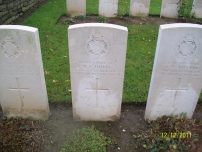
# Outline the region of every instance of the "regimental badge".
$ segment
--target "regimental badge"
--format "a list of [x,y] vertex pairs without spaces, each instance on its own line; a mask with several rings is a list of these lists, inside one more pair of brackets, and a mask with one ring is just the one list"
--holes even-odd
[[175,54],[178,59],[182,61],[188,61],[197,53],[198,45],[197,41],[194,36],[190,34],[191,35],[188,35],[178,41],[178,43],[175,49]]
[[85,42],[85,47],[86,53],[92,57],[93,58],[97,58],[104,57],[108,55],[110,51],[110,44],[108,40],[108,39],[103,36],[98,32],[97,32],[93,35],[89,36]]
[[1,46],[1,51],[2,49],[3,53],[5,56],[10,58],[11,57],[18,57],[20,54],[20,49],[18,45],[17,46],[16,42],[14,42],[13,38],[10,37],[12,36],[6,35]]

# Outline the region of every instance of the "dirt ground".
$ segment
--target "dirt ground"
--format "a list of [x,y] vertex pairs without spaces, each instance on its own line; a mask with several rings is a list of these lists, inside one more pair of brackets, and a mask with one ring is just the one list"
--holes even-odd
[[[177,19],[161,18],[158,16],[141,17],[134,17],[125,16],[121,17],[111,18],[106,18],[106,23],[121,25],[129,24],[136,25],[159,25],[163,24],[178,23],[189,23],[202,24],[202,20],[198,19],[186,19],[188,20],[181,19]],[[73,18],[73,22],[69,21],[71,25],[72,24],[89,23],[93,23],[98,22],[98,16],[94,15],[90,15],[86,17],[88,18],[87,19]],[[66,16],[64,15],[58,19],[57,24],[61,24],[69,18],[69,17]]]
[[[83,127],[90,126],[94,125],[97,130],[103,131],[105,135],[110,137],[113,140],[117,142],[117,144],[113,146],[108,147],[108,152],[131,152],[142,151],[137,149],[136,148],[136,141],[133,137],[134,134],[140,132],[149,130],[148,125],[144,119],[144,114],[146,105],[124,104],[122,106],[121,116],[120,121],[116,122],[77,122],[73,120],[72,109],[71,104],[50,104],[51,115],[49,120],[43,124],[45,129],[44,142],[44,152],[58,152],[65,141],[67,141],[72,132],[82,128]],[[201,105],[197,105],[197,107],[193,116],[197,120],[202,120],[202,109]]]
[[[51,103],[50,106],[51,115],[48,121],[40,123],[40,129],[43,130],[43,135],[41,135],[42,140],[40,151],[45,152],[59,152],[61,148],[71,135],[73,131],[75,131],[82,128],[82,127],[94,125],[97,130],[103,131],[105,135],[110,137],[112,140],[116,141],[116,144],[107,147],[107,152],[134,152],[138,151],[142,152],[147,150],[137,148],[138,143],[133,137],[134,133],[143,132],[149,129],[148,124],[144,119],[144,115],[146,104],[137,104],[133,103],[129,104],[123,104],[122,108],[120,121],[116,122],[77,122],[73,121],[72,108],[71,104],[64,103],[56,104]],[[150,25],[159,25],[161,24],[189,22],[194,23],[201,24],[201,20],[190,20],[188,21],[176,19],[161,19],[157,16],[152,16],[144,18],[131,18],[126,16],[124,17],[119,17],[115,18],[107,19],[107,23],[120,24]],[[40,7],[48,1],[44,1],[43,3],[37,5],[32,9],[11,24],[19,24],[31,14]],[[193,118],[197,121],[202,120],[202,105],[198,104],[194,113]],[[97,22],[97,16],[88,16],[88,20],[73,19],[75,23],[70,23],[73,24],[91,22]],[[69,17],[62,16],[58,20],[57,25],[63,22]],[[2,110],[0,108],[0,123],[2,122],[3,116]],[[202,152],[199,150],[202,149],[201,145],[199,143],[198,148],[198,152]],[[37,151],[36,149],[32,151]],[[199,141],[202,142],[202,140]]]
[[[51,115],[48,121],[43,122],[42,121],[38,127],[43,131],[40,147],[41,146],[39,151],[46,152],[59,152],[64,143],[69,139],[73,132],[81,128],[94,125],[96,129],[100,130],[107,136],[111,138],[115,143],[115,144],[108,146],[107,149],[108,152],[142,152],[147,150],[139,148],[138,145],[137,140],[134,139],[132,135],[143,132],[148,131],[149,127],[147,122],[144,120],[145,104],[122,104],[121,119],[117,122],[78,122],[73,120],[72,109],[72,105],[67,103],[59,104],[55,104],[51,103],[50,106]],[[194,113],[193,118],[197,121],[202,120],[202,106],[198,104]],[[3,116],[1,108],[0,111],[0,123],[1,123]],[[200,144],[198,144],[198,152],[201,152],[201,148],[199,148]]]
[[[117,151],[121,151],[117,149],[120,148],[122,152],[123,151],[129,151],[134,152],[134,148],[133,133],[137,132],[141,130],[146,130],[147,128],[146,122],[144,120],[144,112],[145,106],[141,106],[125,105],[122,107],[121,118],[119,122],[77,122],[73,120],[72,111],[72,106],[67,104],[51,104],[50,109],[51,107],[51,116],[48,122],[44,123],[44,127],[46,128],[45,141],[45,147],[44,152],[52,151],[53,152],[59,151],[59,150],[64,142],[67,141],[72,132],[82,128],[83,127],[90,126],[94,125],[96,129],[97,129],[105,133],[105,135],[111,137],[111,139],[117,141],[117,145],[116,145],[112,148],[113,147],[108,147],[108,151],[110,152]],[[123,130],[127,130],[124,133]],[[51,140],[50,136],[52,136]]]

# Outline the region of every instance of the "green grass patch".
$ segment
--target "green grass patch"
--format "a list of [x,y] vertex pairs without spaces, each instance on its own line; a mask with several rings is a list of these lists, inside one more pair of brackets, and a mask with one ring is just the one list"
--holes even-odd
[[162,0],[151,0],[150,3],[150,9],[149,14],[154,15],[160,15],[162,3]]
[[[71,102],[70,70],[69,61],[68,45],[67,30],[69,26],[67,21],[67,25],[63,24],[56,24],[61,15],[66,14],[66,0],[50,0],[44,6],[40,8],[21,24],[25,25],[35,27],[39,29],[40,40],[41,44],[42,55],[48,94],[49,102]],[[124,83],[123,98],[123,102],[145,102],[147,99],[151,76],[154,58],[156,47],[159,26],[155,25],[129,25],[125,24],[124,26],[127,26],[129,31],[126,64]],[[98,1],[88,0],[87,3],[87,14],[94,14],[98,13]],[[119,0],[119,15],[129,14],[129,0]],[[160,1],[156,0],[151,2],[152,9],[158,7],[152,3],[156,2],[159,6]],[[105,21],[105,18],[100,17],[100,21]],[[202,99],[202,96],[199,98]]]
[[123,100],[126,101],[139,101],[137,102],[145,101],[147,100],[148,90],[149,90],[150,78],[151,77],[153,64],[156,45],[157,38],[158,34],[158,26],[151,25],[139,26],[135,26],[131,25],[129,26],[128,27],[129,31],[128,40],[126,64],[125,75],[124,85]]
[[121,16],[129,15],[130,9],[130,0],[119,0],[118,5],[118,15]]
[[99,0],[87,0],[86,3],[86,13],[92,15],[97,15],[99,11]]
[[105,136],[103,133],[96,129],[95,130],[94,126],[91,127],[87,127],[77,131],[76,133],[75,131],[70,139],[68,139],[67,143],[65,143],[60,152],[106,152],[106,147],[107,145],[112,143],[111,139],[110,138]]

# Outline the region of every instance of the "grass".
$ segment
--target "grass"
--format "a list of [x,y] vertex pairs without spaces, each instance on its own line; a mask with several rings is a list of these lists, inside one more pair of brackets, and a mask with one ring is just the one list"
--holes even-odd
[[[65,0],[50,0],[43,7],[39,8],[39,9],[21,24],[25,25],[39,28],[40,39],[43,61],[44,68],[47,88],[48,94],[49,102],[71,102],[71,93],[69,63],[68,46],[68,42],[67,33],[68,25],[61,24],[59,25],[56,24],[61,15],[66,14],[66,9]],[[156,47],[159,26],[155,25],[124,25],[127,26],[129,31],[127,53],[126,65],[124,83],[123,98],[123,102],[145,102],[147,99],[154,58],[155,51]],[[87,0],[87,15],[92,14],[98,14],[98,0]],[[119,15],[129,14],[129,0],[119,0]],[[160,0],[151,0],[151,8],[150,12],[156,14],[160,4]]]
[[130,0],[119,0],[118,5],[118,15],[121,16],[129,15],[130,7]]
[[111,139],[108,137],[104,136],[104,134],[98,130],[94,128],[94,126],[90,127],[83,128],[79,130],[78,131],[73,133],[72,137],[69,138],[71,139],[68,139],[67,143],[65,143],[60,152],[97,152],[106,152],[106,147],[107,145],[112,143]]
[[126,66],[125,73],[124,89],[123,96],[124,101],[139,101],[137,102],[146,101],[147,97],[149,88],[150,76],[151,76],[153,63],[157,37],[158,26],[148,25],[150,26],[137,26],[129,25],[128,27],[129,31],[128,40],[128,46]]
[[87,9],[86,13],[89,14],[97,15],[98,13],[99,7],[98,9],[99,5],[99,0],[87,0],[86,3],[86,9]]
[[150,3],[150,9],[149,14],[154,15],[160,15],[161,10],[162,0],[151,0]]

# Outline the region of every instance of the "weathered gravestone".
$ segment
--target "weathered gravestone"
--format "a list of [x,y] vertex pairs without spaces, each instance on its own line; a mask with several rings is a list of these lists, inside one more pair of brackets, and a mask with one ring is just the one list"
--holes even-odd
[[72,17],[80,15],[86,15],[86,0],[66,0],[67,10],[67,15],[70,15]]
[[118,12],[118,0],[99,0],[99,15],[102,15],[108,17],[116,17]]
[[202,0],[194,0],[193,4],[192,11],[195,15],[196,18],[202,18]]
[[9,117],[14,117],[18,116],[23,118],[42,119],[48,119],[50,113],[49,110],[46,87],[45,82],[42,62],[40,46],[38,31],[38,29],[30,27],[14,25],[2,25],[0,28],[0,91],[0,101],[2,108],[4,116]]
[[150,4],[150,0],[131,0],[130,3],[130,16],[148,16],[149,12]]
[[83,24],[73,25],[69,27],[68,32],[69,47],[70,63],[71,85],[72,94],[73,110],[73,116],[75,120],[96,121],[114,121],[119,120],[121,111],[122,95],[124,75],[126,52],[128,31],[126,27],[115,25],[110,24],[94,23]]
[[178,18],[179,14],[178,11],[180,7],[182,2],[179,0],[163,0],[162,3],[161,12],[160,16],[162,17],[173,18]]
[[145,118],[153,120],[164,115],[179,115],[182,113],[186,113],[188,118],[191,118],[195,109],[202,87],[202,38],[201,40],[202,27],[201,25],[180,23],[178,24],[173,24],[161,25],[160,27],[157,46],[154,64],[150,86],[146,109]]

